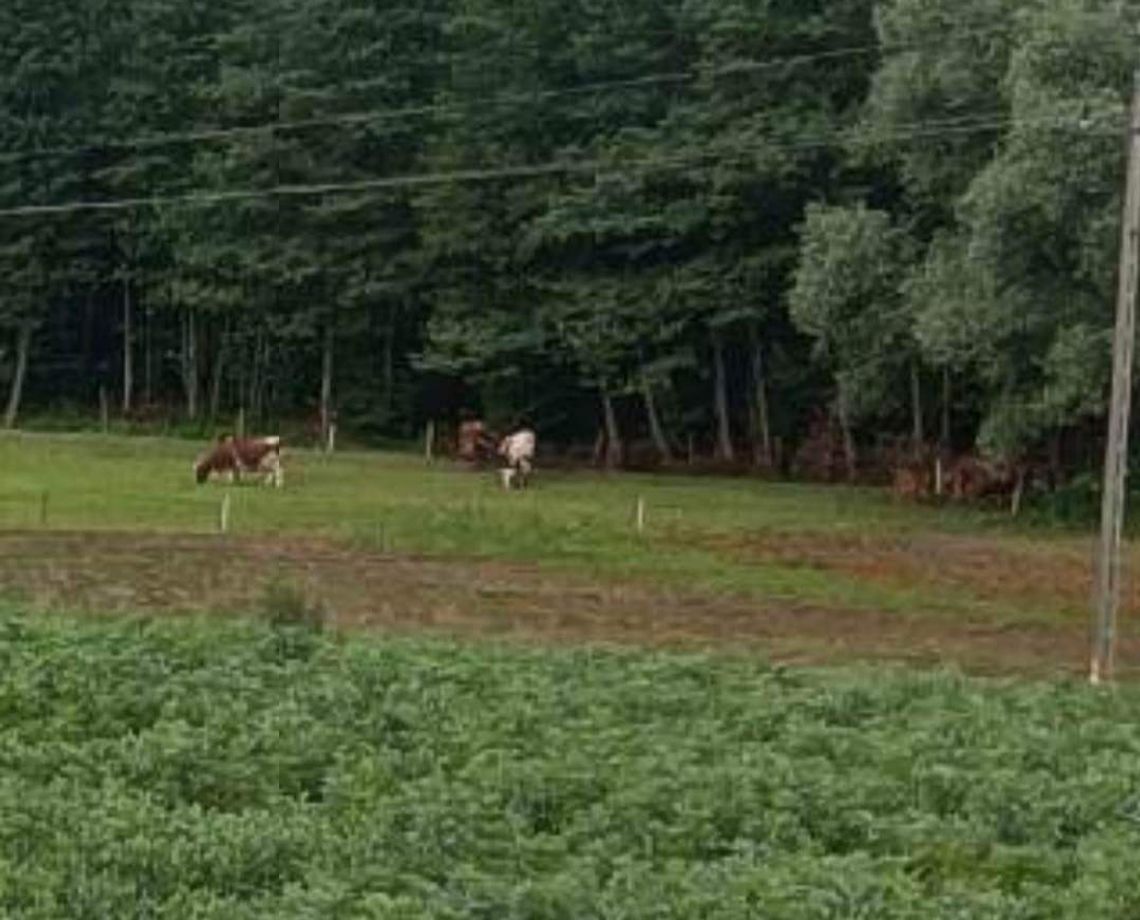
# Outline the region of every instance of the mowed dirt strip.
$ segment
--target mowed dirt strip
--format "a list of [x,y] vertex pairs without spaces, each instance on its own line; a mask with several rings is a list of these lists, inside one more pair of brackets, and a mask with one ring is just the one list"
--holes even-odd
[[[995,622],[980,616],[927,616],[815,606],[664,588],[641,580],[595,580],[530,564],[468,559],[423,558],[366,551],[326,540],[23,532],[0,533],[0,591],[39,608],[94,612],[238,613],[256,610],[270,582],[284,579],[321,603],[336,626],[349,629],[425,630],[554,642],[599,643],[711,649],[762,654],[782,662],[829,663],[851,660],[893,660],[925,664],[950,663],[978,673],[1081,674],[1086,664],[1088,620],[1084,613],[1036,621]],[[957,546],[940,537],[937,546],[813,541],[725,546],[725,550],[866,574],[870,578],[931,577],[931,591],[943,580],[1009,595],[1023,590],[1085,592],[1077,554],[1063,559],[1043,553],[1000,557],[1009,579],[995,578],[994,554],[984,552],[977,537]],[[1120,652],[1121,674],[1140,673],[1140,643],[1131,637],[1125,621]]]

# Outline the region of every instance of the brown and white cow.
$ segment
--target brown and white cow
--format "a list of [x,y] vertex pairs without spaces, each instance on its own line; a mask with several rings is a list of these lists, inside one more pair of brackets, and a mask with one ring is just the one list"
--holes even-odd
[[536,437],[534,431],[528,427],[521,426],[500,441],[498,452],[504,462],[499,471],[503,488],[508,490],[515,488],[523,489],[527,486],[533,467],[536,444]]
[[283,484],[283,469],[281,461],[281,438],[277,436],[253,438],[235,438],[229,434],[221,437],[212,449],[199,457],[194,466],[196,483],[205,483],[213,473],[232,481],[237,481],[243,473],[260,475],[264,484],[280,488]]

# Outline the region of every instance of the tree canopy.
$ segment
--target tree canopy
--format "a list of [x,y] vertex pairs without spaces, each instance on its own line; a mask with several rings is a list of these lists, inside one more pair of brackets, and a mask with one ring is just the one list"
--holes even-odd
[[1125,115],[1136,60],[1137,11],[1109,0],[638,0],[623,3],[360,0],[110,0],[81,4],[11,0],[0,17],[0,379],[8,388],[9,424],[23,411],[95,411],[101,390],[128,415],[153,406],[208,424],[242,410],[253,425],[334,413],[358,435],[403,437],[468,405],[500,420],[526,410],[550,439],[591,442],[600,430],[615,460],[639,438],[668,459],[687,449],[772,463],[774,444],[795,448],[821,413],[833,415],[853,441],[871,445],[893,435],[1020,457],[1096,420],[1105,410],[1122,189]]

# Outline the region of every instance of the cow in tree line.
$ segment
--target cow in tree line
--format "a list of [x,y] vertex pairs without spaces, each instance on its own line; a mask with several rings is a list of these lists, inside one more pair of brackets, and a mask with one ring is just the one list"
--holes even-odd
[[536,434],[526,419],[520,419],[509,434],[503,438],[498,447],[498,453],[502,460],[500,476],[503,487],[508,490],[515,488],[521,489],[526,488],[532,471],[536,447]]
[[536,434],[527,418],[520,418],[505,437],[498,438],[483,420],[468,410],[462,410],[456,440],[456,454],[462,460],[475,467],[483,467],[497,459],[499,476],[504,489],[522,489],[526,487],[533,471],[536,446]]
[[901,498],[920,500],[936,494],[939,477],[935,464],[941,465],[941,494],[955,502],[976,501],[988,498],[1001,498],[1009,501],[1011,513],[1017,514],[1025,488],[1033,480],[1039,487],[1050,488],[1055,485],[1055,476],[1040,466],[1026,461],[1019,462],[986,459],[973,454],[964,454],[952,459],[930,452],[896,466],[893,473],[893,492]]
[[283,484],[283,468],[281,458],[281,438],[277,436],[249,438],[237,438],[231,435],[221,435],[212,449],[200,456],[194,464],[195,481],[200,484],[205,483],[213,474],[233,482],[239,481],[242,474],[260,476],[264,484],[280,488]]
[[496,453],[496,438],[482,419],[467,410],[461,412],[456,442],[457,454],[460,459],[474,466],[481,466],[492,460]]

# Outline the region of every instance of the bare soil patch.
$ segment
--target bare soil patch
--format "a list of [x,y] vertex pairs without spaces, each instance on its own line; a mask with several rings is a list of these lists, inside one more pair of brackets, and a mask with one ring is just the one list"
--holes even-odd
[[[1093,545],[1088,539],[1049,540],[1036,544],[1026,541],[987,539],[982,537],[926,534],[907,536],[816,534],[755,534],[702,538],[701,545],[740,560],[810,566],[893,587],[962,591],[993,601],[1008,601],[1029,609],[1036,604],[1051,609],[1087,610],[1091,598]],[[1125,612],[1140,611],[1140,592],[1134,578],[1126,582],[1122,605]],[[1130,568],[1140,561],[1140,554],[1131,553]]]
[[[255,610],[268,582],[283,576],[322,602],[339,628],[437,632],[549,642],[620,644],[757,653],[785,662],[826,663],[853,660],[896,660],[922,664],[949,663],[980,673],[1080,674],[1086,665],[1087,625],[1084,616],[1045,623],[1000,623],[805,606],[665,588],[642,581],[593,580],[531,565],[469,559],[422,558],[365,551],[327,540],[287,538],[234,538],[98,533],[8,532],[0,535],[0,587],[39,608],[97,612],[242,613]],[[992,566],[990,551],[938,539],[909,550],[900,545],[783,539],[731,549],[865,573],[870,577],[932,577],[956,581],[976,572],[986,585]],[[1046,583],[1035,582],[1050,566],[1037,566],[1037,577],[1024,570],[1025,560],[1009,559],[1009,580],[994,578],[998,590],[1074,590],[1077,569],[1054,572]],[[1128,640],[1121,647],[1121,663],[1140,660],[1140,643]]]

